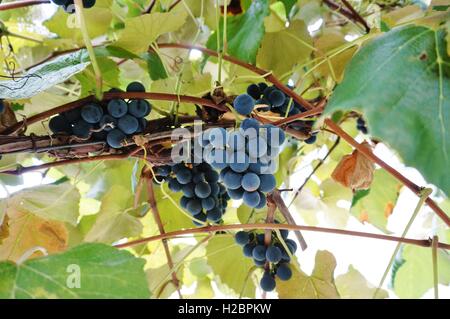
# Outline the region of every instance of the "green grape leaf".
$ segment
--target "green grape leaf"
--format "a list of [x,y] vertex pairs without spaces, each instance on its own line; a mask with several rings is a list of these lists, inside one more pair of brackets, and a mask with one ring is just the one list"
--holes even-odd
[[278,278],[276,284],[276,289],[280,298],[285,299],[331,299],[340,297],[334,281],[334,272],[336,265],[335,257],[329,251],[318,251],[315,260],[315,267],[310,277],[302,271],[299,271],[292,266],[290,267],[293,273],[292,278],[288,281],[280,281]]
[[[414,246],[405,246],[403,249],[402,257],[405,261],[397,271],[393,280],[394,282],[394,290],[397,295],[402,298],[419,298],[428,290],[433,287],[433,277],[432,252],[430,248],[426,248]],[[450,285],[450,256],[447,251],[438,250],[438,282],[444,285]]]
[[[103,89],[106,90],[109,88],[120,87],[119,78],[119,74],[120,72],[116,62],[109,58],[103,57],[98,57],[97,60],[102,76],[102,78],[104,85]],[[76,75],[76,77],[82,85],[82,91],[81,95],[84,96],[90,95],[95,93],[95,82],[96,84],[95,74],[92,66],[91,65],[87,67],[85,71]]]
[[154,52],[148,52],[150,53],[145,53],[144,57],[147,62],[148,67],[148,71],[151,79],[154,81],[167,78],[168,76],[163,64],[163,63],[159,55]]
[[387,232],[386,228],[389,217],[392,213],[397,201],[402,183],[397,180],[384,170],[379,169],[374,172],[374,177],[370,188],[367,192],[367,195],[361,196],[362,195],[357,193],[354,195],[359,197],[358,201],[354,199],[354,204],[351,209],[350,213],[363,222],[368,222],[383,231]]
[[[312,52],[312,40],[303,21],[295,20],[284,30],[277,32],[266,33],[262,41],[260,50],[258,51],[257,58],[257,64],[264,69],[273,72],[275,76],[280,77],[291,71],[294,66],[308,58]],[[282,48],[282,50],[273,48]]]
[[[251,4],[247,11],[242,15],[227,18],[227,53],[243,61],[254,64],[256,60],[256,55],[265,32],[264,23],[264,19],[269,13],[269,0],[254,0]],[[218,50],[217,45],[217,35],[219,34],[220,49],[222,49],[223,43],[223,18],[221,18],[220,23],[219,32],[214,32],[208,40],[207,47],[214,50]]]
[[367,195],[360,197],[362,195],[354,194],[358,199],[357,201],[354,197],[354,204],[350,210],[351,214],[357,218],[362,222],[368,222],[384,232],[388,232],[386,228],[389,216],[391,215],[397,201],[402,184],[385,170],[379,169],[374,172],[372,184],[369,189]]
[[[335,282],[341,298],[346,299],[372,299],[377,288],[367,281],[361,273],[350,264],[347,273],[341,275],[336,278]],[[382,289],[377,292],[377,299],[383,299],[389,297],[388,292]]]
[[95,298],[149,298],[150,294],[143,268],[145,261],[135,257],[127,251],[122,251],[107,245],[99,244],[83,244],[63,253],[31,260],[17,265],[10,262],[0,262],[0,298],[8,298],[27,299],[32,298],[49,299],[62,298],[66,299]]
[[90,242],[96,242],[111,243],[122,238],[136,236],[140,234],[143,227],[140,219],[129,214],[133,207],[134,197],[129,189],[119,185],[113,185],[103,198],[100,210],[94,223],[85,237],[85,241]]
[[422,26],[410,25],[394,29],[371,41],[358,52],[347,67],[343,81],[335,90],[326,109],[328,114],[338,110],[357,110],[363,112],[368,125],[369,132],[389,144],[398,151],[405,163],[420,170],[427,180],[442,189],[445,193],[450,194],[450,137],[449,129],[450,109],[450,59],[446,51],[445,32],[441,29],[435,30]]
[[242,291],[242,296],[252,298],[255,296],[255,288],[254,283],[250,280],[246,280],[250,270],[254,266],[252,260],[244,256],[242,252],[242,248],[235,243],[233,237],[228,237],[221,236],[210,239],[206,247],[207,255],[207,261],[222,284],[224,284],[235,292],[235,294],[240,294]]
[[0,81],[0,98],[9,99],[24,99],[29,98],[56,85],[65,81],[74,75],[85,69],[89,64],[86,50],[81,50],[68,54],[59,56],[52,60],[31,69],[19,78],[14,80]]
[[[182,192],[175,193],[171,192],[168,188],[167,184],[160,187],[164,187],[165,192],[170,196],[172,200],[171,200],[164,195],[159,187],[155,186],[154,188],[155,196],[157,204],[161,219],[167,232],[174,231],[185,228],[192,228],[194,225],[192,220],[188,216],[187,218],[188,213],[184,214],[180,211],[181,207],[179,206],[179,202],[182,195]],[[179,208],[178,208],[172,203],[176,202]]]
[[125,28],[120,35],[119,40],[113,45],[119,47],[120,47],[137,54],[147,51],[151,43],[155,41],[162,34],[175,31],[181,27],[185,23],[187,16],[186,12],[179,13],[169,12],[165,13],[155,12],[157,13],[146,14],[135,17],[129,18],[125,20]]

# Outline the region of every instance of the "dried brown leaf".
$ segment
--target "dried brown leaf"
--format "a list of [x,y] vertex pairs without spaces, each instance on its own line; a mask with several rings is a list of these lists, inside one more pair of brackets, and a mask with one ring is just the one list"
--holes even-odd
[[[350,188],[355,191],[356,190],[365,189],[369,188],[372,182],[373,178],[374,164],[362,154],[358,150],[354,150],[352,154],[344,156],[339,163],[335,169],[332,174],[333,179],[346,187]],[[365,141],[361,146],[371,151],[370,145]]]

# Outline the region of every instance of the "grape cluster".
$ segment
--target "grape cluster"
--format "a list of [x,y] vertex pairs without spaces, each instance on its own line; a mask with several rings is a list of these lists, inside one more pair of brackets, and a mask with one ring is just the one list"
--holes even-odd
[[365,120],[361,117],[358,117],[357,122],[357,129],[364,134],[368,134],[368,128],[367,128]]
[[[268,86],[266,83],[262,82],[258,84],[252,84],[247,87],[247,93],[237,96],[233,105],[237,112],[242,115],[249,115],[257,105],[258,111],[265,112],[270,111],[284,117],[285,116],[291,116],[302,113],[306,111],[304,107],[295,101],[291,100],[285,93],[274,86]],[[312,121],[294,121],[287,126],[298,131],[311,132],[314,122]],[[315,143],[317,138],[314,132],[304,143],[311,144]]]
[[[156,167],[155,172],[156,178],[161,178],[167,182],[170,190],[174,192],[182,192],[183,194],[180,200],[180,206],[197,220],[204,222],[219,223],[224,215],[227,205],[229,197],[224,186],[219,181],[219,174],[207,163],[198,163],[187,165],[183,163],[178,163],[171,166],[168,165]],[[202,224],[194,220],[194,224],[198,226],[202,226]]]
[[[64,11],[70,14],[76,13],[75,12],[75,8],[74,1],[72,0],[51,0],[53,3],[62,7]],[[96,1],[97,0],[82,0],[83,7],[86,8],[91,8],[95,5]]]
[[[152,106],[147,100],[134,99],[127,101],[120,99],[114,99],[105,104],[95,102],[89,103],[80,108],[70,110],[62,113],[50,119],[49,126],[50,130],[55,134],[64,134],[73,135],[83,139],[88,139],[92,137],[96,140],[102,141],[106,141],[111,148],[121,148],[123,140],[127,137],[134,134],[143,132],[147,125],[147,121],[145,117],[150,114]],[[127,88],[127,92],[143,92],[146,90],[140,82],[131,82]],[[117,91],[117,89],[112,90]]]
[[285,139],[284,131],[272,125],[261,125],[256,119],[244,119],[239,128],[229,132],[222,128],[214,128],[208,130],[198,137],[198,142],[205,149],[204,158],[212,167],[220,171],[220,178],[227,190],[228,195],[233,199],[238,200],[242,199],[245,204],[254,208],[263,208],[266,204],[266,194],[272,191],[276,186],[276,182],[273,172],[274,172],[275,160]]
[[[261,288],[265,291],[270,291],[274,290],[276,286],[275,277],[278,277],[280,280],[285,281],[289,280],[292,276],[292,272],[289,266],[290,258],[289,254],[286,250],[274,231],[271,232],[271,244],[268,246],[265,245],[265,234],[254,231],[247,232],[245,231],[240,231],[235,234],[235,239],[236,243],[242,246],[244,255],[247,257],[252,258],[256,266],[265,268],[260,284]],[[288,239],[289,231],[285,230],[280,230],[280,233],[291,254],[295,254],[297,249],[297,245],[295,241],[291,239]],[[269,267],[265,267],[267,263]]]

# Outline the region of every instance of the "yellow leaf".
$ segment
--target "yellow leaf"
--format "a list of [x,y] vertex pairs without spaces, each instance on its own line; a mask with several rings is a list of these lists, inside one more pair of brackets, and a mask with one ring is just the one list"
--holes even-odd
[[334,282],[334,270],[336,266],[336,261],[333,255],[327,251],[318,251],[315,260],[315,268],[310,276],[291,267],[293,275],[289,281],[281,281],[277,279],[277,291],[280,299],[330,299],[339,298],[339,294]]
[[[28,251],[36,247],[43,247],[49,254],[64,251],[67,247],[68,237],[68,233],[64,223],[45,220],[39,217],[29,213],[25,213],[11,208],[9,208],[7,214],[7,226],[9,229],[9,235],[0,246],[0,260],[10,260],[16,262]],[[39,257],[41,253],[33,253],[30,258]]]
[[131,18],[125,20],[125,28],[122,32],[119,39],[115,45],[124,48],[133,53],[141,53],[147,50],[152,42],[153,42],[162,34],[175,31],[183,25],[187,17],[187,12],[174,13],[172,12],[162,13],[156,12],[158,13],[147,14]]
[[257,60],[257,64],[264,69],[272,71],[275,76],[281,76],[290,71],[296,64],[301,62],[308,58],[312,51],[312,40],[303,21],[296,20],[291,23],[289,27],[280,32],[266,33],[263,39],[260,50],[258,51]]

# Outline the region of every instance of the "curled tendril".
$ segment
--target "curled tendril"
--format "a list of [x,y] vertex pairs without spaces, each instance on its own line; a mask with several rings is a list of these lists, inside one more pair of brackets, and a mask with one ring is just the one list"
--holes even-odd
[[0,78],[10,79],[14,82],[18,83],[22,80],[24,80],[20,87],[16,87],[12,88],[0,83],[0,87],[2,87],[12,91],[19,90],[26,86],[30,78],[37,78],[42,79],[41,75],[35,74],[28,74],[24,76],[16,76],[15,74],[16,64],[14,61],[11,61],[7,62],[7,68],[8,72],[10,75],[8,76],[4,75],[0,75]]

